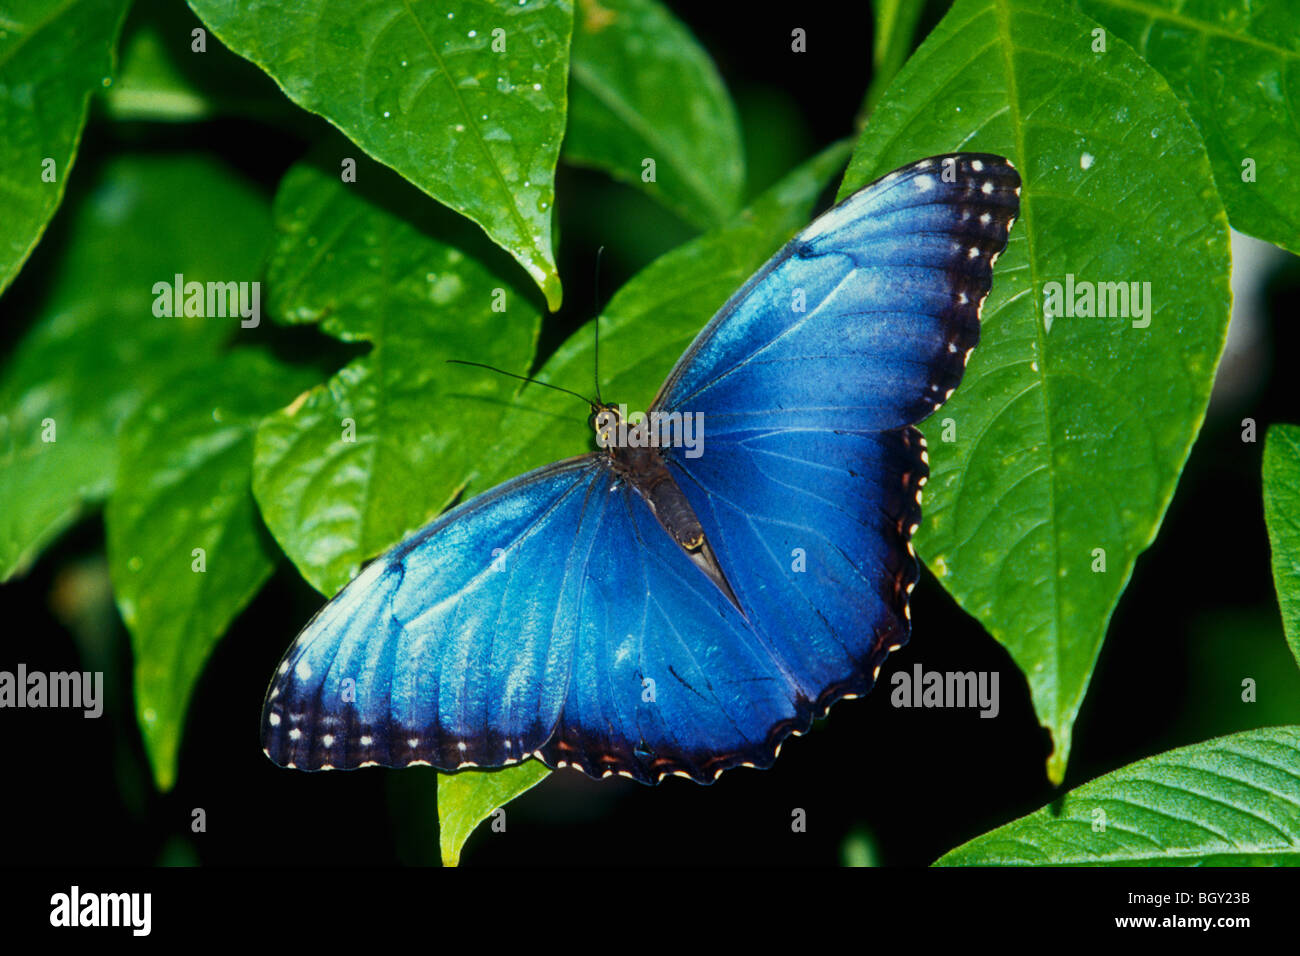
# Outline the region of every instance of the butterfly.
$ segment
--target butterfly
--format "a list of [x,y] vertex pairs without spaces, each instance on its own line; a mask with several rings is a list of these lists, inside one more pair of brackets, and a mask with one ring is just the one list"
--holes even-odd
[[706,784],[734,766],[770,767],[788,735],[803,733],[837,701],[869,692],[886,657],[910,637],[909,597],[920,573],[911,542],[929,469],[924,440],[915,426],[951,395],[980,336],[980,311],[1019,209],[1020,177],[1008,159],[990,154],[960,153],[919,160],[863,187],[800,231],[728,300],[676,363],[649,412],[704,423],[698,446],[631,438],[618,407],[593,401],[591,422],[599,449],[519,476],[450,510],[372,562],[316,614],[287,651],[271,682],[261,716],[264,751],[278,765],[308,770],[429,765],[443,771],[504,767],[535,757],[548,766],[656,783],[672,773]]

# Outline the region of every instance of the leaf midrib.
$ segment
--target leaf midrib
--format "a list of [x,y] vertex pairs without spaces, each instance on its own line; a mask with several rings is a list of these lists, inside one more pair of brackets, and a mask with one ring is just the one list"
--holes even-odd
[[416,14],[409,0],[401,0],[403,7],[414,23],[419,34],[428,49],[456,104],[457,108],[466,121],[467,128],[472,128],[476,142],[488,161],[488,166],[508,201],[507,206],[512,217],[519,228],[521,238],[540,254],[542,250],[534,242],[511,189],[507,183],[477,123],[468,109],[442,57]]
[[[1054,703],[1052,734],[1054,749],[1048,763],[1059,756],[1063,763],[1069,748],[1069,736],[1073,729],[1061,727],[1062,699],[1062,628],[1059,574],[1061,555],[1060,532],[1056,502],[1056,473],[1052,440],[1051,407],[1047,386],[1049,357],[1043,324],[1035,308],[1033,321],[1038,354],[1040,390],[1042,395],[1046,454],[1052,467],[1048,469],[1048,523],[1051,527],[1053,548],[1058,574],[1051,575],[1052,601],[1054,620],[1052,647],[1054,674],[1052,683]],[[1008,86],[1008,115],[1015,142],[1018,160],[1024,165],[1027,154],[1024,133],[1024,123],[1020,111],[1017,80],[1013,60],[1009,0],[993,0],[998,23],[999,44]],[[1029,214],[1032,195],[1022,175],[1020,202],[1020,217],[1027,247],[1031,298],[1036,305],[1040,286],[1034,247],[1033,217]]]

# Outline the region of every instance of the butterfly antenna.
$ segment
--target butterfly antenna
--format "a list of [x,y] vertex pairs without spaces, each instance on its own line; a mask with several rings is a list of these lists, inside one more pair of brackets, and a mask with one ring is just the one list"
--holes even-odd
[[605,247],[602,245],[597,252],[595,265],[594,286],[594,300],[597,305],[597,314],[595,320],[594,371],[595,388],[598,402],[603,406],[603,399],[600,392],[599,357],[599,333],[600,317],[602,309],[599,292],[600,262]]
[[447,363],[481,368],[493,371],[503,375],[572,395],[579,398],[590,407],[595,407],[597,403],[593,402],[588,398],[574,391],[526,376],[507,371],[487,364],[457,359],[447,359]]

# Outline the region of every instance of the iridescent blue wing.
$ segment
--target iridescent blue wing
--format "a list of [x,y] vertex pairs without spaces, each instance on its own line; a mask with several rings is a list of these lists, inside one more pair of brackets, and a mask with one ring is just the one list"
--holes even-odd
[[744,609],[797,688],[801,729],[838,699],[869,691],[885,655],[908,639],[908,596],[919,573],[909,540],[920,517],[921,487],[928,474],[923,438],[912,426],[933,411],[956,387],[979,336],[979,313],[1019,207],[1020,176],[1005,158],[980,153],[928,158],[892,173],[858,191],[801,232],[728,302],[690,347],[666,382],[656,407],[672,412],[700,413],[706,426],[702,457],[690,458],[678,447],[668,451],[670,463]]
[[262,715],[263,745],[269,757],[280,765],[312,770],[425,763],[448,770],[466,763],[496,766],[523,760],[549,738],[559,713],[573,658],[571,623],[563,616],[581,579],[569,565],[582,561],[580,527],[590,483],[601,469],[592,457],[549,466],[507,483],[452,510],[371,563],[316,614],[286,653],[270,686]]
[[649,783],[672,771],[707,781],[739,760],[761,761],[774,750],[767,737],[795,715],[791,686],[756,633],[662,530],[641,498],[616,476],[603,458],[590,456],[532,472],[454,509],[370,565],[318,613],[290,648],[273,681],[263,710],[263,743],[269,757],[278,764],[311,770],[428,764],[443,770],[505,766],[534,754],[553,767],[575,766],[597,776],[619,773]]
[[793,426],[804,423],[863,431],[881,431],[919,422],[949,395],[961,379],[969,353],[979,341],[979,310],[991,287],[993,264],[1005,246],[1019,207],[1020,176],[1004,157],[969,153],[932,157],[901,168],[855,192],[799,233],[729,300],[683,355],[661,389],[656,408],[707,412],[709,432],[745,427],[744,420]]

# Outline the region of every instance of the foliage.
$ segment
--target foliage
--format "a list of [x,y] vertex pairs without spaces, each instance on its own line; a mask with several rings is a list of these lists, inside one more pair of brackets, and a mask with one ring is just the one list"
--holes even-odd
[[[557,249],[580,195],[556,195],[556,164],[593,169],[658,204],[699,235],[646,266],[609,300],[600,321],[603,393],[644,405],[686,344],[730,293],[809,218],[847,159],[840,196],[912,159],[962,148],[1006,154],[1023,176],[1022,211],[984,310],[982,341],[954,398],[925,426],[933,466],[917,548],[941,585],[1010,652],[1055,743],[1047,773],[1058,784],[1110,619],[1143,552],[1156,538],[1205,415],[1230,316],[1228,224],[1297,251],[1295,72],[1300,22],[1282,0],[1181,6],[1172,0],[957,0],[924,38],[918,4],[878,3],[872,77],[856,142],[831,144],[756,197],[747,188],[739,113],[709,53],[659,0],[451,0],[443,5],[189,2],[220,66],[200,74],[181,65],[196,35],[172,14],[142,6],[119,50],[121,0],[82,0],[68,8],[24,2],[0,28],[0,142],[12,211],[0,220],[0,291],[17,276],[61,203],[93,91],[99,89],[106,123],[203,123],[221,114],[290,126],[311,142],[266,198],[242,173],[200,154],[136,152],[113,140],[105,160],[79,164],[40,271],[22,291],[12,347],[0,365],[0,499],[21,505],[0,511],[0,578],[22,574],[74,522],[104,505],[115,598],[135,653],[136,714],[158,788],[174,784],[185,720],[205,662],[284,555],[322,595],[331,595],[371,559],[453,503],[526,469],[586,449],[586,432],[570,398],[443,362],[466,357],[586,392],[593,364],[593,323],[554,324],[561,297]],[[1295,863],[1300,837],[1295,727],[1247,731],[1147,758],[1074,790],[1047,808],[952,850],[941,863]],[[1285,631],[1300,661],[1300,440],[1294,427],[1270,432],[1263,493]],[[454,865],[475,826],[547,775],[532,762],[507,771],[440,778],[441,857]],[[156,282],[262,281],[273,330],[226,317],[158,314]],[[1138,282],[1150,312],[1106,318],[1053,313],[1052,282]],[[273,344],[312,332],[352,350],[331,374]]]

